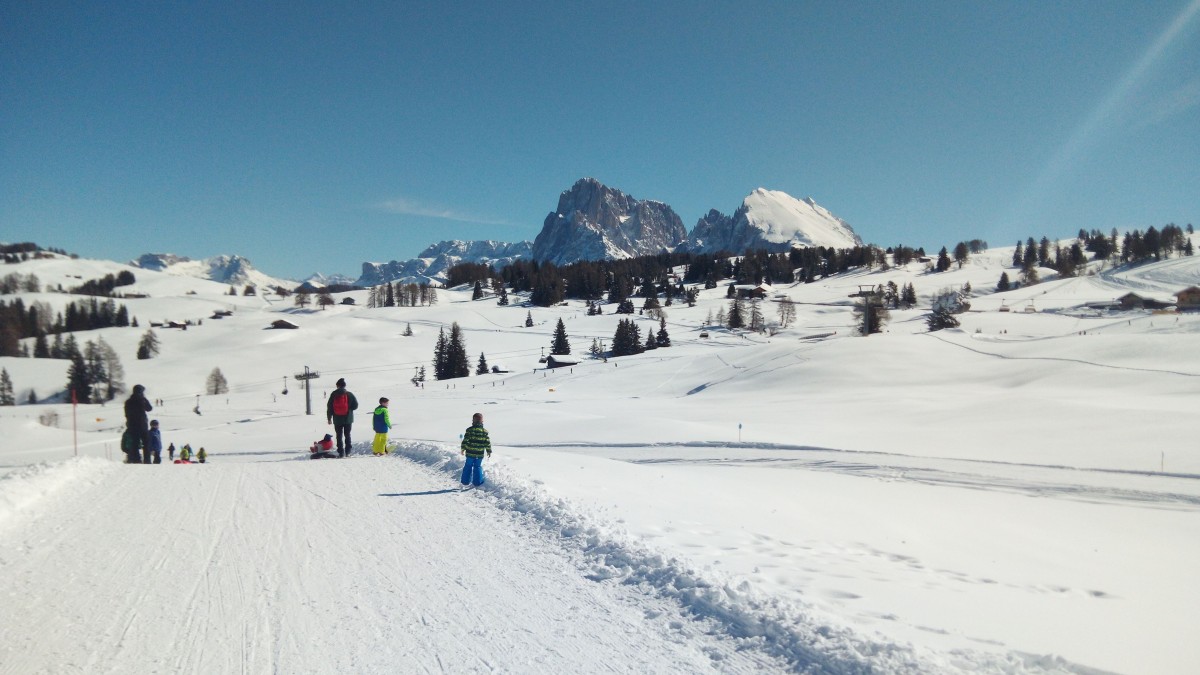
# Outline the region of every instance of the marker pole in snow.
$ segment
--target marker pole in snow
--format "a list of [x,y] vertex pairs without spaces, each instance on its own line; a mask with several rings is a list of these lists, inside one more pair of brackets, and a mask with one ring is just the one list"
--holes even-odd
[[77,399],[75,390],[73,388],[71,393],[73,420],[73,435],[74,457],[78,456],[77,425]]
[[304,382],[306,403],[306,415],[312,415],[311,394],[310,381],[320,377],[318,372],[314,371],[310,371],[309,366],[304,366],[304,372],[294,375],[295,379]]
[[741,443],[742,433],[741,435],[742,429],[742,423],[738,423],[738,442]]

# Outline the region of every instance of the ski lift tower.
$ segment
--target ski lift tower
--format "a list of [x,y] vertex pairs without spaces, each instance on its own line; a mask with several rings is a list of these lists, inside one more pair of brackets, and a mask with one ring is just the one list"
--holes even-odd
[[869,336],[879,325],[879,317],[876,308],[882,309],[883,305],[883,287],[874,285],[859,285],[858,292],[848,297],[862,298],[864,304],[862,333],[864,337]]
[[310,371],[309,366],[304,366],[304,372],[294,375],[295,379],[304,383],[306,403],[306,415],[312,415],[310,381],[320,377],[318,372],[314,371]]

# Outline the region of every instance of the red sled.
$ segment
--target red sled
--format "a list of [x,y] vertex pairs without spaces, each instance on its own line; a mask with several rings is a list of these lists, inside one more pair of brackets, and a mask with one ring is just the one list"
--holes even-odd
[[190,464],[194,462],[192,462],[187,460],[177,459],[172,463],[177,464]]

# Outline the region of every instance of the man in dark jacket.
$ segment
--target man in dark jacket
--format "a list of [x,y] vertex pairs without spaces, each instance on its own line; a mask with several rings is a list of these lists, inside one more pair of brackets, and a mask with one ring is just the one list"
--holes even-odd
[[353,422],[353,411],[357,409],[358,404],[354,395],[346,389],[346,381],[340,377],[336,383],[337,387],[327,400],[327,421],[334,426],[338,457],[348,456],[351,452],[351,429]]
[[148,413],[153,409],[144,394],[145,387],[139,384],[134,386],[130,397],[126,400],[124,407],[127,429],[126,433],[131,437],[129,447],[123,448],[127,454],[127,463],[141,463],[150,464],[152,460],[150,446]]

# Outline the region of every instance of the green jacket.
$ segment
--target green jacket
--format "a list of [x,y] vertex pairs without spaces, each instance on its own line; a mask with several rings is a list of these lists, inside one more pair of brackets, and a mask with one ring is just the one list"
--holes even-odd
[[[353,411],[357,409],[358,405],[356,398],[352,393],[342,387],[334,391],[330,396],[327,402],[327,421],[331,423],[340,424],[353,424],[354,419],[354,415]],[[333,410],[334,398],[343,393],[349,397],[349,411],[347,415],[334,415]]]
[[473,424],[465,430],[460,448],[467,456],[480,458],[484,457],[485,453],[490,455],[491,451],[491,447],[489,435],[486,429],[480,424]]

